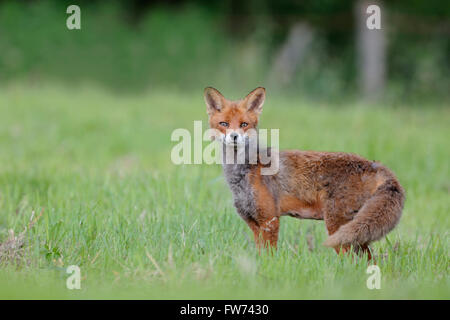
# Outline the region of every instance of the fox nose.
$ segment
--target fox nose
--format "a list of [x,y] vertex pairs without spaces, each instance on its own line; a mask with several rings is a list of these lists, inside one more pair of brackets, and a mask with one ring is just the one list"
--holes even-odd
[[238,137],[238,134],[234,132],[233,131],[230,135],[230,139],[231,138],[234,140],[232,141],[236,141]]

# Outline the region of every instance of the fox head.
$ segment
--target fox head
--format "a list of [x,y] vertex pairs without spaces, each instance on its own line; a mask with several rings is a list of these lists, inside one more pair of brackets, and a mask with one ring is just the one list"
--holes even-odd
[[244,146],[256,131],[260,113],[261,113],[265,98],[265,88],[259,87],[250,92],[245,98],[235,101],[228,100],[217,90],[211,87],[207,87],[204,91],[204,97],[207,108],[207,112],[209,117],[209,124],[211,129],[215,129],[213,139],[219,140],[228,146]]

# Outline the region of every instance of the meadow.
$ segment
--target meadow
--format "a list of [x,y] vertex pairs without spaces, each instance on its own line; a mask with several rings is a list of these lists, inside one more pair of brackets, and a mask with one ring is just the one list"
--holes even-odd
[[[450,109],[448,105],[372,105],[356,103],[333,105],[303,100],[297,96],[286,97],[268,94],[260,124],[260,128],[280,128],[280,148],[354,152],[372,160],[381,161],[394,171],[408,194],[402,218],[397,228],[385,238],[372,246],[382,276],[380,290],[369,290],[366,285],[367,260],[335,255],[335,251],[321,246],[327,235],[323,222],[282,218],[279,245],[277,252],[257,254],[250,230],[236,213],[219,165],[174,165],[169,158],[174,143],[169,138],[175,128],[193,129],[193,120],[202,120],[206,130],[206,116],[201,87],[185,93],[167,89],[151,90],[135,94],[120,93],[90,85],[71,87],[54,83],[28,84],[17,82],[0,87],[0,244],[0,299],[29,298],[33,299],[114,298],[153,299],[157,298],[294,299],[411,299],[450,299],[449,267],[450,155]],[[82,271],[81,290],[68,290],[66,268],[70,265],[78,265]],[[222,92],[227,96],[238,98],[254,88],[243,88],[242,92]]]

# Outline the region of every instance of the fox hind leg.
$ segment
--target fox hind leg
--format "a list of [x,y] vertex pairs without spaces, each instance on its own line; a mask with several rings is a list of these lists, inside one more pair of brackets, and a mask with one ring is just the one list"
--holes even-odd
[[[337,203],[334,201],[330,201],[330,203],[325,207],[324,214],[325,225],[327,229],[329,237],[333,234],[343,225],[349,222],[352,219],[339,214],[347,209],[342,203]],[[341,250],[345,254],[350,248],[350,246],[335,246],[334,248],[337,254],[339,254]]]
[[362,255],[367,254],[368,260],[371,261],[372,259],[372,255],[371,250],[368,244],[362,244],[364,245],[360,245],[354,248],[354,252],[360,255]]
[[[324,217],[325,223],[329,237],[333,234],[342,226],[346,224],[352,220],[353,216],[357,214],[357,210],[352,210],[350,209],[342,203],[337,203],[333,200],[332,205],[326,206]],[[372,259],[371,251],[368,244],[359,244],[353,247],[353,252],[360,255],[367,253],[368,257],[368,261]],[[337,254],[343,253],[344,254],[351,253],[352,249],[350,245],[340,245],[333,247]],[[339,214],[343,212],[351,212],[348,214]]]

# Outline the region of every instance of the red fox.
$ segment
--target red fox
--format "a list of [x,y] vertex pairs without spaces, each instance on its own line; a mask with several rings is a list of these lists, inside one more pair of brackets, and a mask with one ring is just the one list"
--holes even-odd
[[[253,232],[257,247],[277,247],[280,217],[287,216],[303,219],[324,220],[328,235],[324,245],[335,249],[338,254],[341,250],[346,253],[351,247],[357,253],[367,253],[370,260],[371,254],[368,245],[384,236],[396,226],[401,216],[405,197],[404,190],[393,173],[380,163],[367,160],[355,154],[336,152],[324,152],[291,150],[278,153],[279,169],[277,173],[272,175],[262,175],[261,171],[264,166],[258,159],[255,163],[250,163],[247,156],[245,162],[228,164],[223,161],[223,170],[228,184],[232,192],[237,211]],[[204,92],[210,128],[214,128],[223,144],[224,153],[236,153],[248,144],[249,139],[248,130],[256,129],[265,99],[265,89],[261,87],[256,88],[243,99],[235,101],[228,100],[216,89],[208,87]]]

